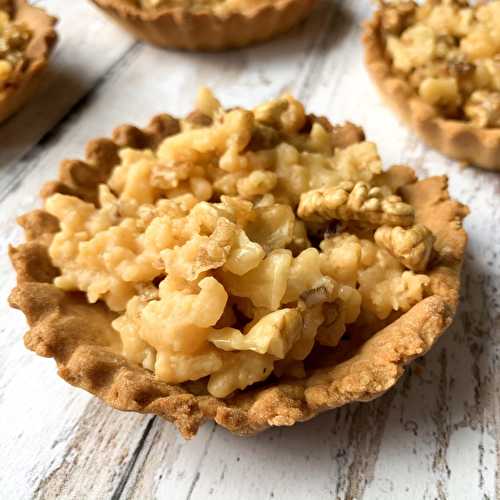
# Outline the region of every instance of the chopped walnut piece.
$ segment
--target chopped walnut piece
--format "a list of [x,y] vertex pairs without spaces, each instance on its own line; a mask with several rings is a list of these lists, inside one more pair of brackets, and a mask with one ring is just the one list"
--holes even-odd
[[332,146],[335,148],[339,148],[343,149],[354,144],[363,142],[365,139],[365,135],[362,128],[347,121],[345,124],[333,127],[331,131],[332,141]]
[[387,40],[387,48],[393,59],[394,68],[408,75],[416,67],[424,65],[432,60],[435,52],[436,36],[433,30],[424,24],[418,23],[408,28],[402,33],[401,38],[392,35],[388,35]]
[[301,334],[303,325],[302,316],[297,309],[282,309],[264,316],[255,323],[244,336],[239,330],[228,328],[213,331],[207,339],[217,347],[225,351],[232,351],[236,350],[243,351],[249,350],[262,354],[269,354],[279,359],[283,359]]
[[178,246],[173,249],[165,249],[160,254],[163,261],[165,272],[174,274],[190,281],[197,279],[201,274],[209,270],[222,267],[226,262],[231,252],[236,234],[236,226],[231,222],[224,218],[219,218],[216,223],[213,233],[209,236],[195,235],[187,242],[182,246]]
[[[312,307],[305,307],[302,314],[303,322],[303,327],[301,336],[294,345],[291,350],[288,357],[293,360],[302,361],[309,355],[314,346],[315,341],[318,329],[325,320],[322,309],[322,304],[319,304]],[[299,307],[304,306],[299,303]]]
[[362,310],[371,312],[381,319],[385,318],[394,310],[401,310],[405,311],[422,299],[428,279],[426,275],[417,275],[410,271],[405,271],[400,262],[384,248],[379,246],[369,239],[361,239],[354,235],[347,233],[342,233],[322,242],[321,271],[335,280],[341,285],[337,296],[345,301],[344,308],[349,309],[349,304],[352,305],[352,317],[356,318],[359,311],[356,307],[357,298],[352,291],[362,294]]
[[181,383],[191,379],[200,379],[220,370],[223,366],[223,356],[215,349],[209,350],[208,348],[205,352],[186,354],[181,354],[164,350],[160,350],[157,352],[154,369],[158,377],[165,380],[170,380],[174,383]]
[[275,204],[268,207],[261,207],[254,210],[255,219],[247,225],[246,231],[250,239],[260,244],[266,252],[276,249],[285,248],[292,242],[295,223],[295,216],[290,206],[282,204]]
[[416,272],[423,272],[425,271],[431,255],[435,238],[431,232],[423,225],[418,224],[408,228],[384,226],[377,229],[374,236],[375,242],[380,246],[386,249],[406,267]]
[[371,188],[368,184],[361,182],[355,184],[351,182],[342,182],[337,187],[313,190],[302,195],[298,209],[298,216],[306,221],[319,222],[334,220],[352,221],[359,221],[375,226],[379,226],[384,224],[408,226],[414,222],[414,211],[411,206],[403,202],[399,196],[384,193],[383,189],[376,187]]
[[304,126],[306,122],[306,117],[303,105],[289,94],[282,97],[259,106],[254,111],[255,119],[259,122],[291,134],[300,131]]
[[225,398],[238,389],[243,389],[257,382],[267,379],[273,370],[274,358],[268,355],[263,355],[249,351],[241,351],[233,353],[223,353],[222,357],[223,361],[222,368],[211,375],[208,384],[208,391],[214,396],[218,398]]
[[236,184],[238,193],[241,197],[248,199],[260,195],[266,194],[272,191],[275,187],[277,183],[277,175],[273,172],[258,170],[252,172],[246,177],[239,179]]
[[478,90],[473,93],[464,107],[465,114],[471,121],[475,125],[479,127],[500,127],[500,92],[491,92]]
[[346,330],[347,325],[356,321],[361,311],[362,297],[358,290],[350,286],[342,285],[337,288],[337,298],[332,302],[323,303],[323,307],[324,323],[319,327],[316,339],[319,344],[331,347],[335,347],[340,341]]
[[363,247],[362,242],[355,236],[344,233],[322,241],[320,245],[322,252],[320,256],[321,260],[321,272],[342,283],[355,287],[357,282],[358,273],[363,261],[366,261],[366,256],[363,260]]
[[251,151],[267,150],[276,147],[281,141],[281,136],[280,132],[273,128],[262,124],[257,124],[254,129],[248,148]]
[[365,141],[363,142],[357,142],[342,149],[337,149],[334,158],[334,166],[341,174],[341,179],[347,181],[360,180],[358,181],[370,182],[373,176],[382,173],[382,164],[375,144],[371,142]]
[[222,111],[222,107],[221,104],[210,89],[206,87],[201,87],[198,93],[196,100],[196,112],[200,113],[213,119],[218,113]]
[[432,105],[447,108],[449,113],[451,113],[459,107],[461,103],[461,97],[459,92],[458,83],[455,78],[426,78],[421,82],[419,89],[419,94],[422,99]]
[[363,308],[374,314],[380,319],[386,319],[392,311],[407,311],[424,297],[425,288],[431,279],[427,276],[404,270],[398,260],[385,250],[381,248],[377,248],[375,244],[368,242],[369,245],[374,247],[374,254],[375,260],[367,263],[365,267],[359,270],[358,275],[359,291],[363,298]]
[[345,319],[345,311],[343,310],[341,301],[336,301],[332,303],[324,305],[323,310],[325,319],[321,326],[319,327],[316,339],[320,345],[331,347],[337,346],[346,330]]
[[336,287],[335,283],[330,278],[323,276],[320,266],[321,264],[320,255],[317,249],[313,248],[309,248],[293,259],[289,272],[287,287],[286,292],[282,299],[284,303],[289,303],[297,301],[300,297],[307,305],[313,305],[330,300],[335,297]]
[[249,239],[246,233],[242,230],[238,230],[235,238],[233,244],[231,251],[227,257],[224,264],[224,269],[236,275],[244,275],[259,265],[265,256],[265,252],[261,245]]
[[187,122],[194,128],[198,128],[207,127],[213,124],[213,118],[209,115],[207,115],[197,109],[189,114],[186,118],[186,122]]
[[286,291],[289,269],[293,258],[289,250],[273,250],[258,266],[242,276],[233,275],[232,273],[222,273],[221,279],[225,287],[233,296],[250,298],[254,306],[268,309],[269,311],[277,310]]
[[384,30],[388,33],[395,35],[400,35],[403,30],[406,26],[411,15],[415,13],[416,5],[413,1],[399,1],[394,3],[394,5],[390,4],[382,12],[382,25]]
[[165,163],[156,165],[151,176],[151,185],[158,188],[165,190],[173,189],[178,187],[182,181],[188,180],[193,174],[195,170],[194,165],[186,162],[181,162],[179,163],[175,163],[169,164]]

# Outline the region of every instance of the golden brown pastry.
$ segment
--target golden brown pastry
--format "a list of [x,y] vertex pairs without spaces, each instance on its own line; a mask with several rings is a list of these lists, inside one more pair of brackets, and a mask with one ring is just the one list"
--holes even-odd
[[193,50],[220,50],[241,47],[272,38],[289,30],[303,20],[311,11],[317,0],[91,0],[113,19],[135,36],[157,46]]

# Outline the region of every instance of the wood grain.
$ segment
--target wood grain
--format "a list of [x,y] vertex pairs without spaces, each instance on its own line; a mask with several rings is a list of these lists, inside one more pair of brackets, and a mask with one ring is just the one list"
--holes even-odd
[[[252,498],[418,499],[492,499],[500,497],[499,458],[500,428],[499,366],[500,302],[500,176],[470,168],[463,168],[424,147],[382,105],[363,70],[359,23],[370,14],[370,1],[336,2],[323,0],[312,18],[302,27],[275,42],[242,51],[210,55],[166,52],[133,42],[84,1],[42,0],[38,2],[60,17],[61,40],[42,91],[26,109],[0,129],[0,498],[9,499],[161,499]],[[39,185],[54,176],[60,159],[80,156],[88,139],[106,134],[123,121],[144,124],[158,111],[180,114],[189,111],[198,85],[211,85],[226,105],[253,105],[288,89],[305,101],[312,112],[329,115],[334,121],[352,120],[363,125],[370,139],[377,142],[386,164],[406,162],[416,167],[420,175],[448,174],[452,194],[472,208],[465,225],[471,238],[463,273],[462,303],[454,325],[426,357],[416,362],[395,389],[372,403],[352,405],[323,415],[310,422],[288,429],[275,429],[252,438],[240,439],[212,425],[205,426],[194,440],[185,443],[171,426],[158,419],[115,411],[57,379],[53,362],[37,358],[23,347],[21,338],[26,326],[21,314],[9,309],[5,300],[15,280],[6,255],[7,245],[21,240],[15,216],[36,206]]]

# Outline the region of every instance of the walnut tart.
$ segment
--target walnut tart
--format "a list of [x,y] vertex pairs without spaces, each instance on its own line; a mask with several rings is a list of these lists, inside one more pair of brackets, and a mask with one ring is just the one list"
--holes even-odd
[[110,139],[102,138],[89,142],[85,160],[63,160],[59,179],[42,187],[43,207],[18,218],[28,241],[9,250],[17,275],[17,285],[9,298],[12,306],[23,311],[29,324],[25,346],[42,356],[55,358],[60,376],[73,385],[89,391],[117,409],[158,415],[174,423],[185,437],[192,437],[203,422],[211,420],[239,435],[251,435],[273,426],[289,426],[351,402],[372,400],[394,386],[412,359],[424,355],[452,322],[459,296],[460,272],[467,238],[461,223],[468,209],[449,197],[446,176],[418,180],[410,167],[399,165],[384,169],[375,144],[366,140],[362,129],[352,124],[332,125],[326,118],[307,114],[301,103],[288,94],[252,109],[236,108],[225,110],[209,90],[201,89],[195,110],[182,120],[165,114],[156,116],[144,130],[127,124],[116,129]]
[[57,38],[54,28],[56,19],[48,14],[42,9],[31,5],[25,0],[0,0],[0,122],[4,121],[21,108],[32,96],[40,85],[42,76]]
[[466,0],[430,0],[420,3],[409,0],[381,0],[374,16],[365,26],[364,41],[367,68],[375,84],[386,102],[425,142],[445,155],[465,163],[493,170],[500,170],[500,0],[473,2]]

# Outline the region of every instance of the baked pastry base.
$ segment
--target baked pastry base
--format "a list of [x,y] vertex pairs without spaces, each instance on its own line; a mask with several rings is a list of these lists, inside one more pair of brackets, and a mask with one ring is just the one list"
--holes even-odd
[[192,50],[217,51],[232,48],[238,48],[270,39],[289,30],[300,22],[311,12],[317,0],[277,0],[273,3],[249,13],[236,13],[223,17],[210,13],[191,13],[175,8],[160,8],[148,11],[125,4],[119,0],[92,0],[93,3],[134,36],[159,47]]
[[363,42],[365,50],[365,63],[368,71],[374,83],[386,104],[427,144],[450,158],[476,166],[493,170],[500,170],[500,129],[482,129],[463,121],[445,119],[430,105],[421,99],[407,81],[394,75],[391,70],[391,60],[386,56],[385,49],[381,34],[381,14],[377,11],[372,19],[365,24],[364,29]]

